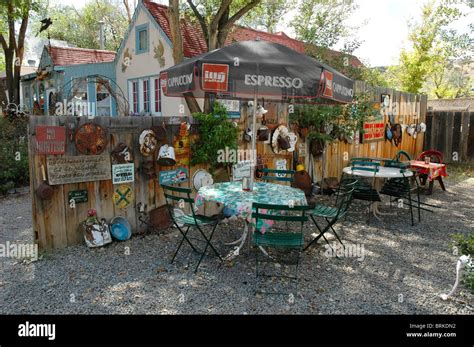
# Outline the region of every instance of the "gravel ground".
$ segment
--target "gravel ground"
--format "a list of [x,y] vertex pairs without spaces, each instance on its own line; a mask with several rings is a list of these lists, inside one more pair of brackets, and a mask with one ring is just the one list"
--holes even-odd
[[[461,181],[447,180],[448,192],[442,192],[437,186],[432,197],[424,197],[425,201],[447,207],[432,214],[426,212],[422,214],[422,222],[411,228],[408,210],[398,210],[398,216],[383,216],[384,223],[372,219],[369,226],[366,222],[366,215],[351,213],[337,229],[346,244],[364,245],[364,260],[351,257],[326,257],[323,241],[302,255],[299,271],[299,287],[296,295],[255,295],[255,259],[253,251],[249,254],[245,251],[233,262],[220,266],[216,258],[206,257],[196,275],[192,272],[199,257],[186,246],[172,265],[169,261],[178,240],[178,230],[171,229],[164,234],[137,235],[127,242],[116,242],[102,249],[88,249],[84,244],[42,254],[39,261],[31,262],[10,258],[0,258],[0,314],[7,314],[211,314],[277,314],[284,313],[307,314],[473,314],[474,297],[464,286],[460,286],[453,299],[443,302],[438,294],[449,292],[454,282],[457,258],[449,247],[452,233],[474,231],[474,178]],[[8,241],[23,243],[32,241],[31,208],[28,194],[0,200],[0,245]],[[216,243],[223,252],[229,252],[229,247],[222,244],[240,237],[241,223],[221,225],[216,235]],[[307,223],[306,233],[309,240],[313,226]]]

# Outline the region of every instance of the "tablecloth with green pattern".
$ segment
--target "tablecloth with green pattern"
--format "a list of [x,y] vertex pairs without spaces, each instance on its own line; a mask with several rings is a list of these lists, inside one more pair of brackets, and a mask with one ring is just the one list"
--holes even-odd
[[[242,190],[242,183],[239,181],[231,182],[217,183],[209,186],[201,187],[196,195],[195,202],[197,206],[203,205],[205,201],[212,201],[222,204],[236,216],[245,220],[252,224],[255,224],[251,217],[252,203],[274,204],[287,205],[307,205],[306,197],[302,190],[288,186],[277,184],[262,182],[255,182],[253,191],[246,191]],[[271,227],[271,221],[259,221],[258,229],[263,233]],[[266,213],[263,209],[261,213]]]

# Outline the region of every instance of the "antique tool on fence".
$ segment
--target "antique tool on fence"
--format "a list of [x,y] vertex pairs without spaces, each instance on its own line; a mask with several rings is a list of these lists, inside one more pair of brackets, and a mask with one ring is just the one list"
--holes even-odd
[[82,154],[91,155],[96,155],[101,153],[105,150],[107,143],[107,138],[105,130],[100,126],[93,123],[86,123],[81,126],[76,132],[75,137],[75,142],[77,150]]
[[41,165],[41,169],[42,177],[43,182],[40,185],[36,190],[36,192],[40,199],[45,200],[50,200],[54,194],[54,190],[51,186],[46,183],[46,176],[45,169],[44,165]]

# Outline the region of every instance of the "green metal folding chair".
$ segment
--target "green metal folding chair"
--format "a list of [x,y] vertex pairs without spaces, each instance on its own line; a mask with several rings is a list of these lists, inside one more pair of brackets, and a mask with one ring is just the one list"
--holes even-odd
[[[254,245],[258,247],[256,250],[256,292],[267,294],[289,294],[276,291],[271,292],[265,291],[259,291],[258,286],[260,277],[283,277],[295,282],[295,295],[297,291],[298,281],[298,269],[300,254],[304,244],[303,225],[308,219],[304,212],[310,208],[307,206],[295,206],[266,204],[254,203],[252,216],[255,220],[256,226],[252,239]],[[295,267],[295,276],[277,275],[271,275],[260,272],[259,266],[260,262],[276,262],[282,264]],[[260,247],[271,248],[296,252],[296,257],[283,258],[277,259],[268,255],[261,261],[261,253]],[[259,227],[260,223],[266,220],[275,222],[280,221],[285,221],[285,229],[282,231],[273,227],[269,230],[262,232],[262,227]],[[288,222],[297,222],[301,223],[299,232],[292,231],[288,225]],[[285,214],[292,211],[292,215]]]
[[263,174],[261,178],[262,180],[267,182],[272,181],[286,182],[293,183],[294,179],[295,171],[293,170],[281,170],[264,168],[260,170]]
[[[390,197],[390,206],[394,202],[403,199],[407,201],[410,210],[412,227],[414,224],[413,207],[416,207],[418,211],[418,221],[421,221],[421,210],[432,212],[434,211],[421,206],[439,207],[427,203],[421,202],[419,185],[416,179],[412,180],[415,186],[412,188],[409,178],[404,175],[410,169],[410,164],[397,161],[387,161],[383,164],[388,167],[392,167],[399,168],[403,176],[400,178],[393,178],[386,180],[380,192],[380,194],[386,195]],[[416,191],[416,201],[413,201],[412,195],[412,191]]]
[[401,150],[399,150],[396,154],[393,160],[396,161],[400,162],[403,156],[404,157],[405,157],[407,161],[410,161],[411,159],[410,155],[405,151]]
[[[193,250],[201,255],[198,263],[195,269],[196,274],[209,246],[221,262],[222,258],[211,242],[213,236],[220,219],[216,218],[199,215],[195,214],[194,201],[191,197],[191,190],[192,189],[167,185],[161,185],[163,189],[168,209],[174,225],[178,229],[182,235],[182,237],[172,258],[171,263],[173,263],[185,240]],[[178,216],[174,214],[175,203],[179,203],[179,207],[183,208],[187,205],[190,209],[191,213]],[[196,228],[199,232],[203,239],[193,238],[188,236],[188,233],[191,228]],[[196,245],[191,242],[191,239],[205,243],[204,249],[201,253]],[[212,226],[211,234],[207,237],[202,228],[205,226]],[[187,229],[183,230],[184,226]]]
[[375,175],[379,170],[380,162],[361,158],[353,158],[351,161],[351,170],[365,171],[369,173],[373,173],[373,176],[367,178],[361,177],[355,177],[357,176],[342,173],[339,186],[336,197],[336,204],[339,202],[340,188],[341,187],[354,182],[357,182],[354,188],[353,199],[365,201],[369,201],[368,212],[368,219],[370,222],[370,206],[375,202],[380,202],[381,200],[377,191],[374,187],[375,183]]
[[[334,228],[334,225],[344,217],[348,212],[358,181],[357,180],[341,185],[339,204],[334,207],[323,204],[318,204],[311,210],[307,212],[320,233],[308,243],[304,249],[305,250],[318,241],[322,237],[331,248],[330,244],[324,234],[331,230],[339,242],[344,245]],[[327,224],[323,229],[319,226],[315,218],[316,217],[324,218]]]

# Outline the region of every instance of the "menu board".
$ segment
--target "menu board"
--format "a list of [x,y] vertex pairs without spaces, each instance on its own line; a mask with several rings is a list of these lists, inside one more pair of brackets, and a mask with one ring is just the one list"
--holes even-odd
[[107,180],[111,180],[111,164],[109,155],[100,155],[98,156],[88,155],[82,156],[74,156],[52,157],[47,157],[47,166],[48,182],[50,185],[54,185],[74,183],[96,181]]
[[250,177],[251,175],[251,167],[252,161],[248,160],[244,161],[241,161],[233,165],[233,179],[234,181],[243,179],[245,177]]

